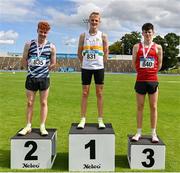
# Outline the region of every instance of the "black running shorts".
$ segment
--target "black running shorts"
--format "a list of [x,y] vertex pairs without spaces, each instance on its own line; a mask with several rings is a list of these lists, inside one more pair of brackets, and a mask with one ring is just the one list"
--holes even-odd
[[36,91],[38,90],[42,91],[48,89],[50,85],[50,78],[30,78],[29,75],[26,79],[25,86],[25,88],[32,91]]
[[156,82],[144,82],[136,81],[134,88],[137,93],[141,94],[145,95],[144,94],[148,93],[149,94],[153,94],[157,91],[158,85],[160,83]]
[[104,69],[92,70],[85,69],[81,69],[82,73],[81,72],[82,85],[90,85],[91,83],[92,75],[94,75],[95,84],[104,84]]

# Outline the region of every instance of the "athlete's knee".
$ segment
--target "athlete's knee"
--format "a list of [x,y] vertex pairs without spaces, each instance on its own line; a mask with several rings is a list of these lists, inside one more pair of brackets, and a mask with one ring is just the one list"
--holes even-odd
[[32,101],[34,100],[28,100],[27,102],[27,106],[30,107],[32,107],[34,102]]
[[157,104],[150,104],[150,107],[151,111],[157,111]]
[[83,91],[82,96],[84,97],[88,97],[89,93],[88,91]]
[[97,92],[96,90],[96,96],[100,98],[101,96],[102,98],[103,94],[102,90],[98,90]]
[[143,111],[144,107],[144,104],[142,103],[138,104],[137,107],[138,111]]
[[82,95],[84,97],[88,97],[89,93],[89,91],[87,90],[83,90]]
[[41,107],[43,107],[47,106],[47,102],[48,101],[45,100],[41,101],[40,105],[41,103]]

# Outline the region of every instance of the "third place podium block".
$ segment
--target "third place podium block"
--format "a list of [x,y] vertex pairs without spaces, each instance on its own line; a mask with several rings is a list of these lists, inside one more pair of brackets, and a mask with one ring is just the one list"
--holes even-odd
[[55,159],[56,155],[56,139],[57,133],[56,129],[47,129],[47,130],[49,134],[46,136],[41,136],[40,133],[39,129],[32,129],[32,132],[24,136],[18,136],[17,134],[13,137],[11,139],[11,169],[44,169],[51,168]]
[[154,169],[165,169],[165,145],[162,141],[160,138],[158,143],[152,143],[151,140],[151,136],[142,136],[142,138],[137,142],[133,142],[131,141],[132,135],[128,135],[128,158],[129,164],[131,169]]
[[69,136],[69,171],[114,171],[115,167],[115,136],[114,131],[111,124],[106,124],[106,128],[104,129],[98,129],[98,124],[93,124],[89,123],[86,124],[84,129],[77,129],[78,124],[74,123],[73,123],[70,129]]

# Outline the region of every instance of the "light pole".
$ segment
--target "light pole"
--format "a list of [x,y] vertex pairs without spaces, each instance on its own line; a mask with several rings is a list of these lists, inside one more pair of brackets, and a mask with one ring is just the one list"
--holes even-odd
[[83,23],[86,24],[87,29],[88,31],[88,27],[89,19],[85,18],[87,19],[83,19]]
[[180,35],[179,37],[179,57],[180,55]]

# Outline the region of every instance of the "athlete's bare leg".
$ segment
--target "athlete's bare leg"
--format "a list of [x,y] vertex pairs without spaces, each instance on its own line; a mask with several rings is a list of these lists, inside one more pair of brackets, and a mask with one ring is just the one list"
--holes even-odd
[[48,108],[47,99],[48,101],[49,88],[46,90],[38,92],[40,93],[40,104],[41,108],[40,112],[41,116],[41,124],[45,124],[47,118]]
[[132,137],[133,142],[134,141],[138,141],[139,140],[141,136],[142,126],[143,115],[144,105],[145,99],[145,95],[144,95],[137,93],[136,92],[136,96],[137,110],[137,131],[136,135]]
[[36,91],[26,90],[27,102],[27,112],[26,113],[27,117],[26,115],[27,119],[27,124],[31,123],[29,124],[31,124],[33,115],[33,110],[34,104],[36,93]]
[[151,121],[151,128],[154,129],[152,128],[156,129],[157,123],[157,109],[158,95],[158,88],[157,91],[153,94],[149,94],[149,103],[150,107]]
[[82,94],[81,109],[81,117],[85,117],[86,116],[87,106],[87,102],[89,94],[90,86],[91,85],[83,85],[82,88]]
[[98,112],[98,116],[102,118],[103,116],[103,85],[101,84],[96,84],[96,90],[97,104]]
[[145,97],[146,96],[138,93],[136,93],[137,108],[137,128],[140,129],[142,128],[143,112],[144,108]]

